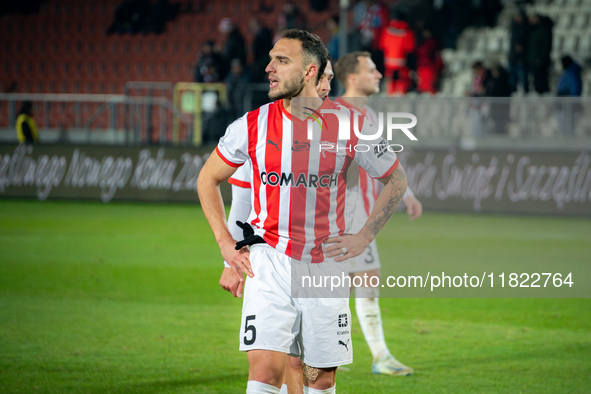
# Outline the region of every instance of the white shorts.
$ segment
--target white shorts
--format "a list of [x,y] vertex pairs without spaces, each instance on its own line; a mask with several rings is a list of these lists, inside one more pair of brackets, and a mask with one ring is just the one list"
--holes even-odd
[[348,265],[348,271],[351,273],[361,272],[373,270],[381,268],[381,266],[376,242],[374,239],[359,256],[347,259]]
[[319,368],[333,367],[352,363],[351,324],[351,317],[348,298],[291,298],[291,258],[265,244],[251,245],[250,260],[255,278],[248,277],[245,284],[240,334],[240,351],[246,351],[259,349],[283,352],[300,359],[309,366]]

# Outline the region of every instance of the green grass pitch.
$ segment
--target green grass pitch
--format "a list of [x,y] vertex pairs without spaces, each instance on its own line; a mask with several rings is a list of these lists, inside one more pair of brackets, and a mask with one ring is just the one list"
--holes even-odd
[[[245,393],[248,366],[245,354],[238,351],[241,300],[233,298],[217,285],[222,266],[219,251],[199,206],[116,203],[105,204],[84,202],[0,200],[0,393]],[[353,325],[354,363],[337,375],[338,393],[591,393],[591,299],[381,299],[386,341],[397,358],[416,369],[413,377],[391,377],[371,375],[371,358],[355,317]],[[506,259],[543,258],[591,263],[591,220],[583,219],[427,213],[419,220],[410,224],[404,214],[397,214],[378,239],[383,264],[393,254],[404,260],[438,260],[443,265],[464,255],[479,261],[499,252]]]

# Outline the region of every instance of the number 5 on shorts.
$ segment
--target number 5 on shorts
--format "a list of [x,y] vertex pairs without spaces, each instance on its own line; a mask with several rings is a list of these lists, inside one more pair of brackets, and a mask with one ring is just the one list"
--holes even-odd
[[249,325],[249,320],[255,320],[256,316],[257,315],[250,315],[246,317],[245,326],[245,334],[246,334],[250,331],[252,332],[252,336],[250,340],[248,338],[247,340],[247,335],[244,336],[244,344],[247,345],[251,345],[255,342],[256,338],[256,329],[254,325]]

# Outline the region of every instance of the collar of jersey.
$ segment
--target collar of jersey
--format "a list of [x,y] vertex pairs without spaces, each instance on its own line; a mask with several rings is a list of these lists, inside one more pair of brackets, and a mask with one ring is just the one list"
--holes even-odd
[[[294,116],[294,117],[284,108],[283,103],[283,99],[281,99],[277,101],[279,101],[279,105],[281,110],[283,114],[287,116],[289,120],[290,120],[298,127],[305,127],[306,123],[306,121],[312,116],[308,116],[306,119],[302,120]],[[335,104],[332,101],[331,102],[327,96],[323,101],[323,104],[316,110],[319,111],[322,109],[325,109],[330,108],[331,104]]]

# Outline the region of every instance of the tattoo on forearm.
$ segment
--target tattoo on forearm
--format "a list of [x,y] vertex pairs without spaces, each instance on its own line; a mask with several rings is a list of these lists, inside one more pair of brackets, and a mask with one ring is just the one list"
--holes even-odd
[[[388,197],[386,204],[383,210],[376,212],[376,216],[372,221],[367,223],[366,227],[372,234],[375,237],[381,229],[382,229],[393,214],[402,200],[406,189],[406,175],[402,167],[398,166],[394,172],[390,176],[389,181],[393,186],[392,190]],[[384,190],[379,196],[382,197]]]
[[302,372],[303,374],[309,381],[314,382],[316,381],[319,375],[321,369],[317,368],[311,367],[307,365],[304,363],[302,363]]

